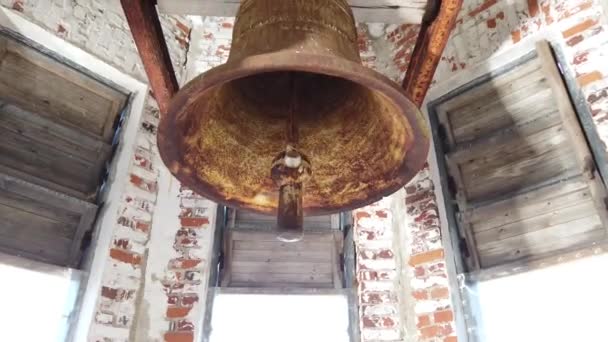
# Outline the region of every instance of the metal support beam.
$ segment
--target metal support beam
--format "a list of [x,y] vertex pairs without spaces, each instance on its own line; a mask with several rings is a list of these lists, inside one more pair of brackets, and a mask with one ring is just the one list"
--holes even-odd
[[457,17],[462,6],[463,0],[442,0],[438,12],[431,20],[423,20],[418,38],[414,50],[403,84],[406,94],[417,106],[421,107],[432,81],[437,67],[447,43],[451,32],[455,25]]
[[136,45],[143,63],[152,91],[162,114],[167,113],[169,102],[179,88],[164,37],[156,8],[156,0],[120,0]]

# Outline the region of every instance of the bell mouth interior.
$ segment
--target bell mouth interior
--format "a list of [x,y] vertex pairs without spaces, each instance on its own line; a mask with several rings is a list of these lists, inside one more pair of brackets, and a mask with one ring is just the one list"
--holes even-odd
[[210,88],[169,115],[175,120],[173,136],[179,139],[178,157],[179,171],[173,170],[174,174],[204,196],[225,204],[264,213],[276,213],[278,202],[278,189],[269,176],[273,158],[286,147],[289,112],[293,111],[298,132],[298,149],[309,159],[312,166],[312,177],[304,185],[303,209],[306,215],[325,214],[363,205],[384,195],[404,183],[403,175],[406,155],[414,140],[414,132],[402,108],[385,94],[344,78],[309,72],[289,71],[276,71],[255,74],[226,82]]

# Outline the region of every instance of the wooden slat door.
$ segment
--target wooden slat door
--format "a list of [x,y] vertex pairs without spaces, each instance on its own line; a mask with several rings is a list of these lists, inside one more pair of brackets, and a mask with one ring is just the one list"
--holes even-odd
[[278,241],[272,232],[255,230],[237,230],[233,229],[226,232],[224,240],[224,250],[225,266],[222,274],[221,287],[303,288],[343,288],[342,263],[341,257],[343,240],[341,231],[333,230],[306,232],[302,241],[294,242],[286,242]]
[[437,108],[438,120],[444,133],[445,163],[456,208],[456,219],[461,236],[465,239],[469,252],[468,269],[486,268],[522,259],[532,259],[582,246],[605,239],[607,235],[606,190],[595,168],[594,162],[548,43],[543,42],[538,44],[535,56],[522,64],[440,104]]

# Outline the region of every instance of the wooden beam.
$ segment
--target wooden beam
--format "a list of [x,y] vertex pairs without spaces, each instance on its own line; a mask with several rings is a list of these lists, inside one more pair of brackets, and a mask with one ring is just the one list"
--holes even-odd
[[121,3],[147,75],[151,88],[160,110],[163,114],[167,112],[170,99],[172,98],[179,88],[164,37],[155,4],[156,1],[150,0],[121,0]]
[[[359,22],[377,22],[395,24],[402,24],[406,23],[415,24],[420,24],[424,15],[427,2],[427,0],[349,0],[352,9],[356,20]],[[158,0],[158,6],[161,13],[187,15],[214,16],[225,17],[234,17],[240,4],[240,0]]]
[[421,106],[427,93],[439,62],[445,48],[451,32],[455,25],[457,17],[462,6],[463,0],[442,0],[437,15],[429,20],[424,20],[421,26],[418,38],[403,84],[406,94],[416,105]]

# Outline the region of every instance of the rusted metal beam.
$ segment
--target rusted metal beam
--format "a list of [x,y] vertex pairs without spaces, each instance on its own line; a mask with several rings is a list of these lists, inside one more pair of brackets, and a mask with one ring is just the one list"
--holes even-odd
[[455,25],[457,17],[462,6],[463,0],[441,0],[437,14],[428,20],[423,21],[417,41],[403,84],[406,94],[417,106],[421,107],[432,81],[437,67],[447,43],[451,32]]
[[136,45],[143,63],[153,94],[158,104],[161,113],[165,114],[168,109],[169,102],[179,88],[162,30],[156,7],[156,0],[120,0]]

